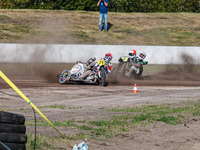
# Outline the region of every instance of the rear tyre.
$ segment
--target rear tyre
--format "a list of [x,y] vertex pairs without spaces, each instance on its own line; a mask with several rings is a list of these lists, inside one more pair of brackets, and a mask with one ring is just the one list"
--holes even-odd
[[67,78],[69,75],[69,71],[67,70],[65,70],[60,74],[59,79],[59,83],[61,84],[65,84],[67,80]]
[[104,68],[102,66],[101,71],[101,76],[102,86],[106,86],[106,73]]

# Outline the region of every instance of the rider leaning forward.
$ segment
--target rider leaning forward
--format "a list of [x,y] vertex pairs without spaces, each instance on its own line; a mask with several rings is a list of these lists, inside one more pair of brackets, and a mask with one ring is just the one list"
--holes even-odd
[[92,68],[95,66],[96,62],[95,60],[97,59],[94,57],[93,57],[91,58],[85,63],[83,65],[85,72],[81,75],[78,77],[81,79],[83,79],[92,72]]
[[107,73],[110,74],[111,73],[112,65],[111,61],[113,57],[111,53],[106,53],[104,58],[103,58],[106,63],[107,67]]
[[[95,72],[97,70],[98,66],[98,65],[95,60],[97,59],[94,57],[92,58],[91,58],[83,65],[84,69],[85,70],[86,70],[79,78],[83,80],[84,80],[84,78],[93,72]],[[111,73],[112,65],[111,61],[113,57],[111,53],[106,53],[103,59],[105,61],[107,68],[107,73],[109,74]]]
[[143,61],[146,57],[146,53],[144,52],[140,53],[139,56],[136,56],[136,50],[131,50],[130,52],[129,50],[129,55],[128,53],[131,67],[129,71],[126,75],[126,76],[130,77],[131,76],[133,71],[135,71],[137,75],[139,72],[139,67],[137,62],[139,61]]

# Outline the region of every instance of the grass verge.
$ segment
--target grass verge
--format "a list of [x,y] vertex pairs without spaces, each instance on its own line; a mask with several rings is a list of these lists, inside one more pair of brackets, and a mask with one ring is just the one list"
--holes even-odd
[[[165,104],[153,105],[149,104],[142,106],[125,107],[121,107],[113,108],[106,111],[115,113],[109,118],[105,120],[93,121],[88,120],[86,121],[79,121],[69,120],[57,122],[51,122],[57,127],[72,129],[76,129],[78,131],[74,134],[68,135],[65,138],[70,141],[71,140],[90,139],[104,141],[109,138],[111,138],[123,132],[127,132],[135,129],[139,125],[144,127],[153,123],[162,122],[173,126],[178,124],[182,124],[185,120],[186,121],[190,118],[192,118],[200,116],[200,110],[199,112],[200,105],[200,101],[194,102],[189,101],[187,102],[176,103],[170,104]],[[46,137],[39,134],[38,137],[38,143],[37,141],[38,148],[57,148],[52,146],[51,143],[52,140],[55,143],[59,141],[57,138],[50,137]],[[48,127],[49,124],[43,120],[37,120],[37,126]],[[27,144],[28,147],[31,147],[33,140],[33,135],[29,135],[29,140]],[[26,121],[26,126],[34,126],[34,121]]]

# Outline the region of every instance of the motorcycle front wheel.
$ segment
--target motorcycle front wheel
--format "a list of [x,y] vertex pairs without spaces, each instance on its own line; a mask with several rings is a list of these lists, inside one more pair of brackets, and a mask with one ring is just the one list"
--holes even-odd
[[59,83],[62,84],[66,83],[68,75],[69,75],[69,71],[67,70],[65,70],[60,74],[59,79]]

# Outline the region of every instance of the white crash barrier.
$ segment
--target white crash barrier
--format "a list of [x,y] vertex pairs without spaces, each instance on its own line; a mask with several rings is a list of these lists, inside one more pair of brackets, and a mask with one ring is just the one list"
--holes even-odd
[[120,56],[128,54],[129,50],[136,49],[137,53],[144,52],[147,54],[146,60],[148,60],[150,64],[182,64],[183,60],[181,59],[181,55],[184,54],[191,56],[193,59],[195,64],[200,64],[200,47],[187,47],[165,46],[145,46],[123,45],[76,45],[54,44],[0,44],[0,62],[24,62],[22,63],[31,62],[56,63],[73,63],[77,61],[85,61],[89,58],[93,56],[99,58],[104,57],[105,53],[109,52],[113,54],[113,58],[112,62],[117,63]]

